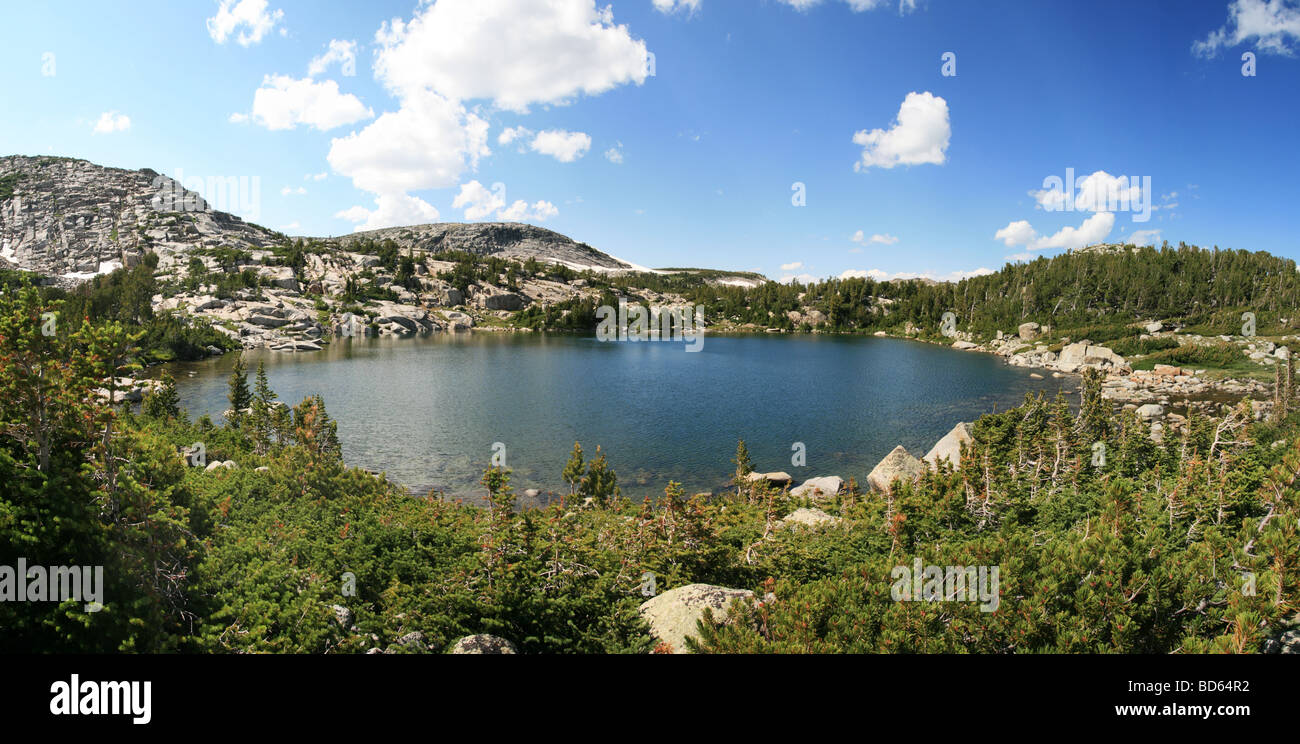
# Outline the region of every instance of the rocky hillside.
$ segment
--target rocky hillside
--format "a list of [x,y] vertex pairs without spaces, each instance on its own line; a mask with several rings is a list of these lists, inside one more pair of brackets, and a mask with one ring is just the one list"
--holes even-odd
[[[329,238],[292,238],[219,210],[169,176],[148,169],[122,170],[71,158],[7,156],[0,159],[0,267],[33,271],[69,288],[115,270],[149,263],[156,288],[152,301],[154,313],[174,313],[190,324],[207,324],[246,347],[307,351],[334,334],[405,334],[496,325],[521,309],[599,295],[573,272],[623,273],[637,268],[551,230],[518,223],[431,224],[378,230]],[[257,203],[256,185],[230,181],[208,184],[208,190],[221,189],[232,204]],[[456,263],[435,258],[455,252],[473,255],[500,268],[475,267],[476,276],[455,278]],[[501,273],[532,258],[545,268],[559,263],[569,276],[549,276],[545,269],[508,275]],[[398,253],[413,262],[405,274],[396,266]]]
[[[285,242],[287,237],[217,209],[170,177],[147,168],[133,171],[100,166],[84,160],[54,157],[9,156],[0,158],[0,246],[1,268],[22,268],[75,283],[120,267],[136,265],[148,251],[174,257],[204,248],[265,249]],[[344,249],[356,239],[391,240],[403,251],[430,252],[458,251],[522,260],[533,258],[546,263],[559,262],[576,269],[631,270],[633,266],[551,230],[518,223],[441,223],[377,230],[326,239],[307,239],[329,247]],[[230,179],[208,185],[232,195],[230,201],[257,200],[256,187]]]
[[50,157],[11,156],[0,158],[0,255],[5,261],[0,268],[20,268],[51,276],[70,284],[140,262],[145,253],[176,254],[204,247],[266,248],[284,237],[225,212],[212,210],[198,194],[183,189],[175,180],[147,168],[134,171],[99,166],[84,160]]
[[484,256],[491,255],[521,260],[533,258],[543,262],[557,262],[579,270],[589,268],[613,270],[631,270],[631,265],[553,231],[536,226],[518,223],[437,223],[366,231],[326,241],[343,247],[355,239],[392,240],[404,252],[410,250],[434,253],[455,250]]

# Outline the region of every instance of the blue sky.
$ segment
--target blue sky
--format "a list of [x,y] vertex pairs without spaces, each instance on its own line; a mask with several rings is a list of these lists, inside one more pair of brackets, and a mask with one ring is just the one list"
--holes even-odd
[[[1266,251],[1299,259],[1294,178],[1300,155],[1295,136],[1300,110],[1300,2],[1293,0],[1096,1],[1081,3],[986,0],[620,0],[456,0],[348,3],[287,0],[48,2],[7,6],[0,41],[3,81],[0,154],[58,154],[194,178],[247,177],[257,199],[220,206],[294,235],[339,235],[361,228],[418,222],[514,219],[544,225],[636,264],[758,270],[771,277],[922,274],[945,279],[1098,240],[1169,241]],[[1150,179],[1150,214],[1134,204],[1096,204],[1092,196],[1120,176]],[[1069,210],[1044,209],[1062,201],[1045,179],[1065,179],[1069,168],[1082,183]],[[1255,75],[1243,75],[1244,53],[1255,54]],[[942,74],[949,51],[957,74]]]

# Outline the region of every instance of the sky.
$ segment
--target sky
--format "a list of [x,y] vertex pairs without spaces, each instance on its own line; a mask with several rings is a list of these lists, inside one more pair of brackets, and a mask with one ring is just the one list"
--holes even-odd
[[290,235],[333,236],[371,228],[442,221],[520,221],[547,227],[638,265],[755,271],[783,280],[846,276],[959,278],[1097,242],[1171,243],[1266,251],[1299,260],[1295,175],[1300,162],[1300,0],[1091,0],[1084,2],[985,0],[469,0],[337,2],[280,0],[63,2],[7,3],[0,33],[0,154],[63,155],[121,168],[153,168],[193,188],[240,181],[237,192],[204,193],[215,206]]

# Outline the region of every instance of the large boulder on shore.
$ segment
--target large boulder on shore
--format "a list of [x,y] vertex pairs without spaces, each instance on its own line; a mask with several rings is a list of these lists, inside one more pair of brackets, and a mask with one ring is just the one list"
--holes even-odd
[[831,515],[819,509],[805,507],[796,510],[782,519],[780,523],[781,527],[801,527],[815,528],[840,524],[843,520],[839,517]]
[[912,456],[900,445],[888,454],[871,472],[868,477],[868,482],[871,487],[879,491],[887,493],[891,491],[893,483],[898,480],[914,480],[920,477],[926,468],[921,461]]
[[830,498],[836,496],[843,484],[843,480],[837,476],[825,476],[808,479],[799,486],[791,490],[791,495],[801,499],[805,497],[813,499]]
[[1093,345],[1085,341],[1081,341],[1064,346],[1057,360],[1056,368],[1066,372],[1075,372],[1082,368],[1094,368],[1111,371],[1127,371],[1130,367],[1125,359],[1108,348],[1103,346]]
[[460,638],[454,643],[447,652],[451,654],[474,654],[479,655],[502,654],[519,654],[516,647],[510,640],[489,634],[476,634]]
[[703,616],[705,609],[712,609],[714,620],[725,620],[726,608],[734,599],[751,600],[754,592],[704,584],[690,584],[663,593],[641,604],[639,608],[640,613],[650,626],[652,635],[660,641],[666,644],[673,653],[688,653],[685,639],[689,636],[697,636],[697,623]]
[[940,460],[947,459],[955,469],[960,465],[961,453],[961,445],[973,442],[973,429],[972,424],[965,422],[959,422],[954,428],[938,441],[922,459],[924,461],[937,468]]
[[1035,322],[1026,322],[1018,326],[1018,335],[1021,340],[1026,341],[1031,341],[1036,339],[1040,333],[1040,325]]
[[792,476],[784,471],[767,473],[751,472],[746,477],[747,482],[763,482],[774,486],[778,488],[782,488],[792,483]]

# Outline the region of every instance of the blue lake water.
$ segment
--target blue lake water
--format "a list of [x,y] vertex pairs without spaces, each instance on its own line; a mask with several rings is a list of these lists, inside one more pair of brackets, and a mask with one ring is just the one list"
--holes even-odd
[[[875,464],[899,443],[918,458],[957,422],[1017,405],[1028,391],[1076,390],[1076,379],[1032,379],[1029,370],[1009,366],[995,356],[888,338],[815,335],[708,336],[699,352],[687,352],[681,342],[599,342],[595,338],[566,335],[462,333],[411,339],[339,339],[321,353],[242,352],[251,374],[263,360],[273,389],[290,405],[318,393],[337,422],[346,463],[381,471],[419,494],[436,487],[452,496],[480,500],[478,480],[500,442],[517,491],[568,492],[559,475],[576,440],[590,459],[599,444],[617,473],[624,493],[636,499],[660,495],[670,479],[682,483],[689,494],[725,485],[738,439],[745,439],[758,470],[786,470],[798,480],[823,474],[857,478],[861,484]],[[228,406],[226,381],[236,354],[173,366],[182,403],[193,417],[207,413],[216,421]],[[806,466],[792,466],[792,446],[800,441],[806,449]]]

